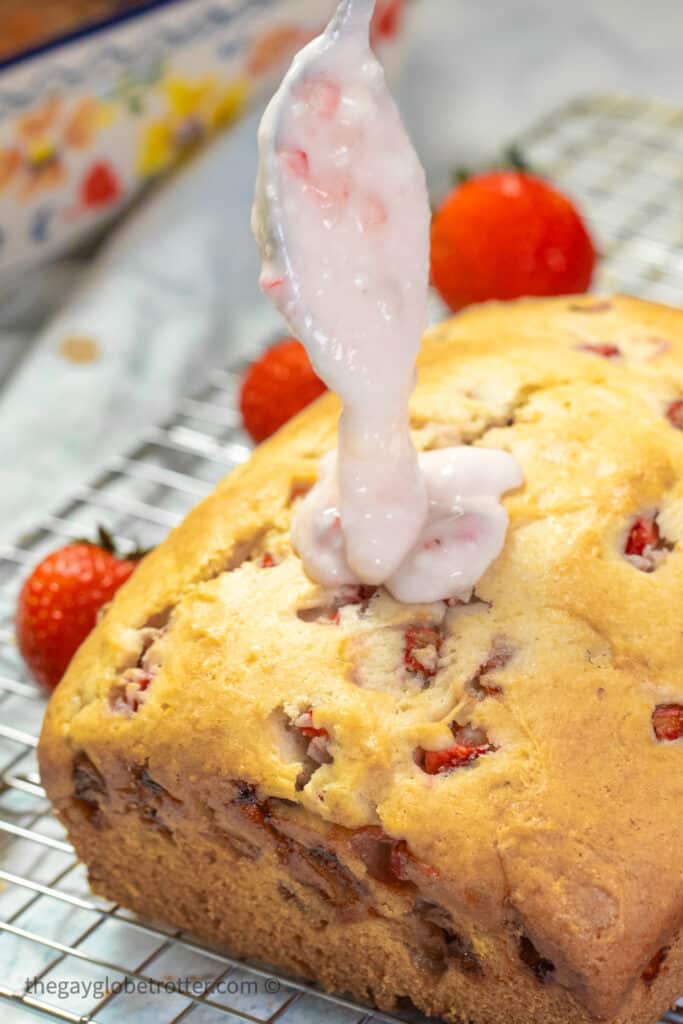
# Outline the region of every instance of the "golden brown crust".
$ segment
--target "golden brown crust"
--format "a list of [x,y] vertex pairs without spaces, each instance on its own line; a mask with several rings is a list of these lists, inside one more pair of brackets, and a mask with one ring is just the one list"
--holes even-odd
[[[683,434],[666,420],[667,405],[683,395],[683,313],[622,297],[603,303],[586,297],[482,306],[428,332],[411,412],[416,441],[422,448],[464,442],[509,449],[524,467],[525,486],[505,499],[511,522],[504,551],[476,588],[477,601],[463,607],[397,605],[384,592],[348,605],[309,582],[287,542],[293,490],[314,480],[318,457],[333,444],[337,402],[328,395],[263,446],[145,560],[75,659],[49,707],[39,752],[45,785],[87,862],[105,861],[106,832],[74,808],[74,757],[85,751],[106,783],[140,764],[181,802],[173,813],[184,822],[192,793],[218,792],[236,779],[255,785],[260,798],[285,798],[303,806],[309,826],[377,829],[406,844],[413,859],[438,874],[443,904],[477,936],[504,936],[508,951],[523,936],[554,969],[543,988],[518,958],[506,966],[537,986],[535,1000],[551,1009],[570,991],[589,1016],[561,1019],[650,1022],[683,977],[672,953],[664,990],[659,980],[643,995],[640,974],[659,949],[670,944],[683,923],[683,877],[680,870],[683,742],[656,742],[651,712],[660,703],[683,703],[683,650],[677,600],[683,584]],[[416,751],[447,746],[453,721],[483,731],[494,751],[463,768],[432,777],[416,763]],[[644,572],[624,557],[625,540],[634,516],[655,514],[668,544],[654,572]],[[112,697],[144,659],[139,630],[166,622],[163,633],[152,636],[153,678],[135,714]],[[439,636],[438,661],[424,674],[405,669],[405,629],[419,622],[431,625]],[[313,707],[316,728],[328,731],[330,763],[311,762],[295,721]],[[481,667],[503,648],[494,684],[481,689]],[[503,955],[498,948],[483,965],[504,986]],[[128,901],[140,909],[156,907],[142,891]],[[605,359],[594,346],[617,345],[621,355]],[[327,972],[323,980],[336,987],[345,979]],[[266,551],[278,564],[261,568]],[[443,1014],[449,1005],[427,1005]]]
[[[195,792],[188,794],[189,805],[165,806],[170,801],[151,798],[159,809],[159,819],[131,820],[131,813],[108,809],[109,825],[104,838],[97,830],[78,828],[81,854],[90,866],[90,880],[97,894],[138,911],[145,919],[169,921],[169,904],[174,925],[213,944],[223,944],[236,954],[269,963],[390,1012],[409,1001],[437,1017],[459,1024],[591,1024],[596,1018],[565,988],[521,964],[517,943],[506,933],[484,933],[472,928],[437,902],[444,894],[433,881],[427,894],[410,883],[388,885],[376,883],[343,834],[313,833],[287,817],[287,808],[270,807],[278,841],[232,811],[218,808],[215,792],[212,815],[207,814],[207,802]],[[674,1003],[683,966],[683,943],[679,937],[671,944],[661,965],[655,964],[647,981],[639,978],[611,1024],[654,1024],[662,1008]],[[129,777],[125,786],[129,801],[136,788]],[[298,843],[281,848],[289,836],[297,836]]]

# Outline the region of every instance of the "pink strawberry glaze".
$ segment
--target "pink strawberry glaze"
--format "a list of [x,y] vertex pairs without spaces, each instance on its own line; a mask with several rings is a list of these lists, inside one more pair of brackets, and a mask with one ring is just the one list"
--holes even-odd
[[317,373],[343,400],[338,449],[322,460],[318,482],[296,509],[291,537],[309,575],[327,587],[350,583],[384,584],[399,601],[426,602],[468,594],[503,546],[508,520],[499,496],[522,483],[521,469],[508,453],[476,448],[454,448],[418,456],[409,433],[408,400],[415,382],[415,362],[426,318],[430,214],[424,172],[402,124],[368,39],[373,0],[343,0],[327,31],[300,52],[265,114],[259,132],[260,163],[252,225],[263,256],[262,285],[308,351]]

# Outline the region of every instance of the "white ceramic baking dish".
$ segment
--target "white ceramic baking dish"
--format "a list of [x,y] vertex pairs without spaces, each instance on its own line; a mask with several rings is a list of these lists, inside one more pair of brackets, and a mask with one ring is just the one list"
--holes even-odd
[[[187,158],[210,134],[227,126],[272,86],[295,50],[324,26],[337,0],[157,0],[129,5],[123,0],[114,15],[0,60],[0,284],[79,243],[122,208],[152,180]],[[402,27],[404,0],[378,0],[375,30],[376,44],[384,59],[390,61]],[[20,13],[39,7],[42,0],[27,0]]]

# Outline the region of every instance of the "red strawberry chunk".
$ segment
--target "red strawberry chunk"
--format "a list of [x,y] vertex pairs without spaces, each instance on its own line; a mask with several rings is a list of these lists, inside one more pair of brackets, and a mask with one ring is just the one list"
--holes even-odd
[[368,585],[360,585],[350,587],[344,590],[340,596],[338,603],[338,607],[361,604],[365,605],[376,594],[376,587]]
[[310,726],[299,727],[302,734],[310,738],[321,737],[326,738],[330,735],[327,730],[323,728],[320,729]]
[[389,860],[391,874],[398,880],[403,882],[411,880],[410,873],[410,866],[413,859],[406,842],[402,840],[395,843],[391,848]]
[[642,556],[647,548],[656,548],[660,545],[661,537],[659,529],[654,517],[638,517],[634,522],[628,536],[625,549],[627,555]]
[[328,738],[329,734],[327,730],[323,728],[315,728],[313,725],[313,709],[311,708],[297,719],[295,723],[296,728],[305,736],[311,738],[319,737]]
[[486,696],[497,696],[501,695],[503,691],[501,687],[491,684],[484,683],[478,680],[478,687],[482,694]]
[[492,648],[486,661],[482,663],[477,672],[468,684],[468,690],[476,699],[481,700],[488,696],[498,696],[502,694],[502,688],[489,680],[486,675],[506,666],[514,655],[514,650],[503,637],[496,637],[493,642]]
[[672,741],[683,737],[683,705],[674,704],[658,705],[655,709],[652,716],[652,722],[655,735],[658,741]]
[[455,744],[454,746],[441,750],[424,752],[423,770],[428,774],[432,775],[441,774],[470,763],[491,751],[489,744],[475,747],[465,745]]
[[613,358],[618,357],[621,353],[618,347],[609,343],[588,343],[581,346],[581,350],[587,352],[599,355],[605,358]]
[[143,670],[138,680],[139,688],[141,691],[145,691],[148,687],[152,681],[153,675],[149,672]]
[[679,430],[683,430],[683,399],[680,399],[673,402],[669,405],[666,413],[667,417],[672,425]]
[[492,648],[487,661],[482,664],[479,671],[481,675],[506,666],[512,658],[514,651],[503,638],[497,637],[494,641]]
[[309,173],[309,162],[307,153],[302,149],[283,148],[279,150],[278,155],[281,162],[295,177],[304,178],[308,177]]
[[490,743],[485,731],[470,724],[463,725],[453,722],[451,728],[455,741],[454,746],[434,751],[421,751],[421,757],[419,762],[426,773],[432,775],[444,773],[474,762],[481,756],[494,752],[498,749]]
[[437,870],[417,859],[410,850],[406,841],[394,839],[379,828],[370,826],[358,829],[351,836],[351,847],[354,853],[363,863],[370,877],[385,884],[391,884],[397,882],[415,882],[417,877],[439,878],[439,874]]
[[265,552],[261,559],[260,563],[260,567],[264,569],[273,567],[277,564],[275,559],[273,555],[269,552]]
[[438,667],[438,659],[442,643],[442,637],[438,628],[428,624],[418,624],[407,628],[405,633],[404,666],[411,672],[429,679],[435,677]]
[[137,713],[144,703],[146,698],[145,693],[153,680],[155,674],[137,667],[124,672],[119,683],[113,685],[109,693],[109,706],[114,713],[129,715]]

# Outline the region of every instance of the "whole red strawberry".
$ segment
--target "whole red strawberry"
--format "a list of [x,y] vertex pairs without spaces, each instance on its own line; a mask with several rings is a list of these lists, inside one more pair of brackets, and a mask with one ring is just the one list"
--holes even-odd
[[22,587],[17,606],[16,627],[19,649],[35,679],[51,691],[58,684],[74,654],[95,625],[98,613],[133,572],[139,562],[139,556],[122,559],[114,553],[108,535],[101,530],[99,544],[74,542],[48,555],[33,571]]
[[282,341],[268,350],[250,367],[243,381],[240,400],[240,405],[245,428],[258,444],[273,434],[285,423],[326,390],[324,383],[316,376],[305,349],[299,341],[291,338]]
[[431,237],[431,269],[433,283],[449,306],[456,311],[469,304],[493,299],[507,300],[523,296],[550,296],[584,292],[590,285],[597,255],[585,224],[572,202],[546,182],[527,172],[506,170],[486,173],[471,178],[452,191],[433,218]]

